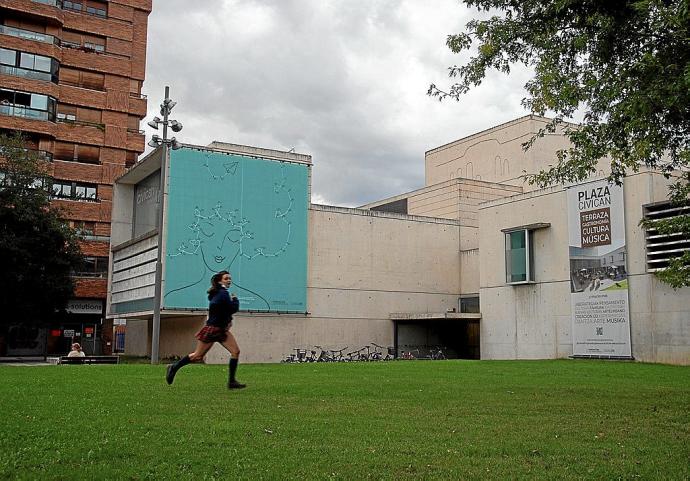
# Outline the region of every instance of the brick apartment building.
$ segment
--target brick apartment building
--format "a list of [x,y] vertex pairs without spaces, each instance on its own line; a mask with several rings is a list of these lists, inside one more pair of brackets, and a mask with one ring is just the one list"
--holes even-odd
[[152,0],[0,0],[0,132],[23,131],[30,147],[50,162],[54,179],[53,192],[54,203],[65,210],[68,221],[83,234],[82,250],[87,259],[85,267],[76,274],[76,294],[69,306],[70,315],[66,321],[55,321],[49,329],[38,332],[17,331],[9,334],[4,355],[55,354],[65,353],[73,339],[82,343],[87,353],[110,353],[112,338],[112,323],[106,324],[104,313],[106,293],[113,181],[137,160],[138,155],[144,151],[145,140],[139,124],[147,112],[147,100],[140,94],[145,73],[148,16],[152,7]]

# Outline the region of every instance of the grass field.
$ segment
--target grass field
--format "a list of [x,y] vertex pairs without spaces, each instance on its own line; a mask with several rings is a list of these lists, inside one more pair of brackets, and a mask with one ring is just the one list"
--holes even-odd
[[242,391],[225,390],[226,366],[192,365],[180,371],[173,387],[164,382],[165,366],[135,365],[16,367],[0,366],[0,479],[196,479],[388,479],[392,480],[521,479],[690,479],[690,368],[625,362],[556,360],[552,361],[409,361],[366,363],[278,365],[240,365],[239,378],[250,386]]

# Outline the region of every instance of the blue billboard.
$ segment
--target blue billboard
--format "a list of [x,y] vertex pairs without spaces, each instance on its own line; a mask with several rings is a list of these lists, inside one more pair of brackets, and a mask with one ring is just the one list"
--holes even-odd
[[309,165],[184,147],[170,153],[165,266],[163,308],[168,309],[206,309],[208,305],[206,294],[212,274],[222,270],[230,271],[234,282],[229,291],[237,294],[243,311],[288,312],[306,313],[307,252],[307,220],[309,200]]

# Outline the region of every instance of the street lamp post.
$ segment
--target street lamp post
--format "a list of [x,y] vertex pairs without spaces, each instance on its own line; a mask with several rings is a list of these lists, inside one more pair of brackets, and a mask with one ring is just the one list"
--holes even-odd
[[170,149],[177,149],[181,146],[174,137],[167,139],[168,125],[175,132],[182,130],[182,124],[175,120],[169,120],[169,115],[176,103],[169,98],[169,86],[165,86],[165,98],[160,107],[160,113],[163,117],[162,121],[158,116],[146,124],[158,131],[158,125],[163,125],[163,138],[154,134],[148,145],[154,147],[163,146],[163,156],[161,167],[159,193],[159,204],[157,220],[158,242],[155,275],[152,335],[151,356],[151,364],[159,364],[160,322],[162,295],[162,269],[164,210],[164,196],[167,172],[170,155]]

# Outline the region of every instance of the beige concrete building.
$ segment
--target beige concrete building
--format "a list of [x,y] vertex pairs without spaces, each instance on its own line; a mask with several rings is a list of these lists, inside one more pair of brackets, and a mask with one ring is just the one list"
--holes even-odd
[[[538,172],[555,161],[556,151],[569,145],[562,131],[543,135],[528,152],[521,146],[548,124],[548,119],[528,115],[426,152],[426,185],[417,190],[352,209],[318,205],[308,206],[307,313],[240,312],[233,327],[247,362],[276,362],[297,348],[357,349],[372,342],[400,350],[444,345],[451,356],[464,358],[509,359],[563,358],[577,354],[582,347],[603,344],[620,344],[630,349],[630,355],[604,355],[595,357],[629,357],[642,361],[690,364],[690,289],[673,290],[657,281],[653,274],[669,257],[690,247],[687,240],[662,236],[638,226],[641,217],[658,218],[687,213],[687,209],[666,206],[667,182],[655,173],[642,172],[624,180],[625,250],[614,253],[624,259],[613,266],[606,256],[595,256],[591,247],[569,247],[569,190],[561,186],[542,190],[525,183],[521,174]],[[573,322],[574,296],[622,296],[627,291],[626,318],[611,318],[619,332],[629,331],[629,338],[608,337],[607,330],[592,325],[600,337],[590,340]],[[161,357],[186,354],[194,345],[193,334],[204,321],[204,311],[165,314],[161,323]],[[145,355],[151,351],[151,312],[127,314],[127,353]],[[217,347],[208,354],[207,362],[226,362],[227,354]],[[113,240],[117,219],[127,222],[127,208],[113,213]],[[114,255],[133,241],[120,238],[113,247]],[[603,159],[597,178],[605,177],[607,162]],[[517,239],[527,243],[518,249],[510,243]],[[296,154],[270,152],[277,159]],[[248,152],[247,147],[233,146],[237,152]],[[578,283],[587,278],[589,291]],[[516,266],[526,269],[516,277]]]
[[[481,359],[544,359],[570,357],[579,339],[573,335],[572,277],[569,262],[569,229],[567,187],[541,189],[524,181],[523,175],[536,173],[554,164],[557,151],[570,145],[562,129],[576,126],[567,125],[538,139],[527,152],[522,146],[548,124],[549,119],[533,116],[526,116],[430,150],[425,155],[426,185],[421,189],[368,204],[361,208],[418,215],[429,215],[459,220],[466,234],[461,237],[460,257],[461,299],[478,298],[481,318],[478,339]],[[631,357],[639,361],[690,364],[690,288],[674,290],[657,279],[653,273],[667,264],[669,258],[690,249],[690,242],[678,236],[661,236],[652,229],[645,230],[638,225],[643,217],[652,219],[688,214],[690,208],[668,206],[668,181],[657,173],[643,170],[624,179],[624,229],[627,249],[624,269],[627,273],[629,306],[629,339],[625,341],[631,349]],[[507,235],[525,231],[531,250],[530,276],[526,281],[510,282],[507,276],[508,262]],[[594,179],[604,179],[608,172],[607,159],[602,159]]]

